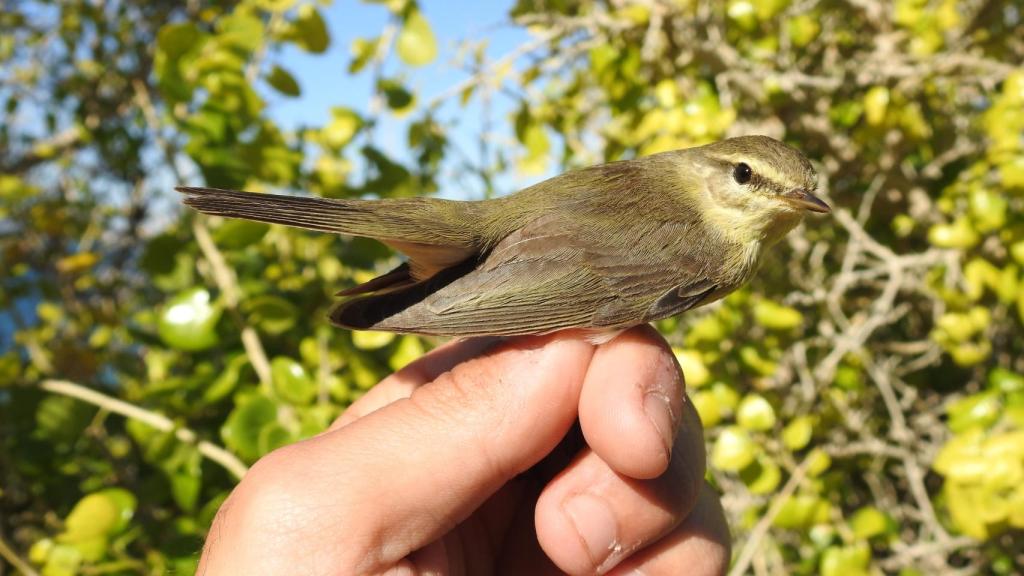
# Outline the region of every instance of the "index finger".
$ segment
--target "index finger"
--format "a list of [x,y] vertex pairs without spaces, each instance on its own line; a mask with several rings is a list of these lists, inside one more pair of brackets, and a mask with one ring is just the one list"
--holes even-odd
[[457,365],[481,354],[488,349],[502,342],[500,337],[480,337],[450,341],[438,347],[387,377],[368,391],[365,395],[348,407],[330,426],[326,432],[330,432],[343,427],[374,411],[400,399],[408,397],[418,388],[452,369]]
[[364,573],[383,570],[449,531],[514,476],[529,468],[551,451],[575,420],[582,382],[594,348],[582,340],[554,337],[520,339],[462,363],[416,391],[410,398],[394,402],[342,428],[278,450],[257,463],[222,508],[213,528],[202,563],[211,573],[245,573],[240,566],[258,567],[262,572],[307,573],[326,565],[353,567]]

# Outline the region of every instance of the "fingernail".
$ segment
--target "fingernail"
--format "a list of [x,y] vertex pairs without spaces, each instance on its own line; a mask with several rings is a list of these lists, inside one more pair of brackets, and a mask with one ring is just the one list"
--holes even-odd
[[666,462],[670,457],[675,435],[675,420],[668,396],[655,392],[648,392],[644,399],[644,411],[662,440],[665,451]]
[[573,497],[563,505],[565,511],[580,537],[584,541],[594,567],[603,566],[617,545],[617,522],[609,507],[602,499],[588,494],[580,494]]

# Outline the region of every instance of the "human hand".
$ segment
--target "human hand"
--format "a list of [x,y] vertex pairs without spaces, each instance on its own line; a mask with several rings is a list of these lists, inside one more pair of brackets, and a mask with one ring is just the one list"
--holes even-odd
[[685,397],[682,375],[667,345],[653,329],[640,326],[599,347],[566,333],[498,342],[484,339],[462,341],[443,346],[381,382],[351,407],[323,434],[272,452],[256,463],[222,506],[212,526],[200,561],[199,574],[476,574],[619,573],[712,575],[723,573],[729,560],[729,534],[717,496],[703,481],[705,461],[702,431],[697,414]]

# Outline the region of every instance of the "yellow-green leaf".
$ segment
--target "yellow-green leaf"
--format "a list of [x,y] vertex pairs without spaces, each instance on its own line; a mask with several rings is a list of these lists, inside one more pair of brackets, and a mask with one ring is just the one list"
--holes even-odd
[[737,423],[742,427],[748,430],[757,431],[763,431],[771,429],[774,425],[776,421],[775,412],[770,403],[762,396],[755,394],[750,394],[742,400],[737,410]]
[[888,88],[881,86],[872,87],[865,95],[863,103],[866,122],[873,127],[879,125],[884,121],[890,100],[890,94]]
[[754,461],[759,450],[757,446],[745,431],[737,427],[729,427],[722,430],[712,449],[711,462],[718,469],[732,472],[736,472],[746,467]]
[[303,366],[294,360],[286,357],[275,357],[271,363],[271,372],[275,392],[283,399],[290,403],[298,405],[308,404],[315,398],[317,390],[315,382],[311,379]]
[[423,66],[433,61],[437,55],[437,42],[429,23],[418,10],[413,10],[406,18],[397,39],[396,50],[400,58],[406,63],[412,66]]
[[769,300],[760,300],[754,304],[753,312],[755,321],[759,324],[767,328],[775,330],[790,330],[803,324],[803,315],[797,310],[793,308],[781,305]]
[[325,52],[330,43],[330,36],[325,23],[320,13],[313,4],[302,4],[298,10],[298,16],[293,25],[292,40],[306,51],[319,54]]
[[396,337],[396,333],[379,331],[360,330],[352,333],[352,340],[355,347],[362,350],[373,350],[381,348],[391,343]]
[[277,65],[275,65],[266,77],[268,83],[279,92],[287,96],[296,97],[301,94],[301,89],[296,79],[285,69]]
[[783,429],[782,436],[783,443],[789,450],[794,451],[800,450],[807,446],[812,436],[814,419],[812,416],[801,416],[794,419]]
[[196,288],[182,292],[171,299],[165,306],[158,320],[158,332],[162,340],[169,345],[180,350],[193,351],[203,350],[213,346],[219,341],[215,329],[221,315],[221,308],[212,304],[209,292],[201,288]]

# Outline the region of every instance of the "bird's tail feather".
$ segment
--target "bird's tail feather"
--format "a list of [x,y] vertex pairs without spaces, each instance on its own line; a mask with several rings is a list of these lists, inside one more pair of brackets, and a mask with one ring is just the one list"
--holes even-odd
[[369,205],[374,201],[360,200],[343,200],[255,193],[203,187],[177,187],[176,190],[186,195],[185,204],[206,214],[278,224],[321,231],[373,237],[380,233],[373,221],[374,210]]
[[[452,247],[457,253],[456,261],[476,251],[483,242],[476,225],[482,219],[477,203],[418,197],[378,200],[356,199],[335,199],[255,193],[202,187],[177,187],[178,191],[186,195],[184,203],[206,214],[245,219],[335,233],[379,239],[415,259],[425,260],[417,245]],[[451,259],[449,254],[442,252],[441,265]]]

